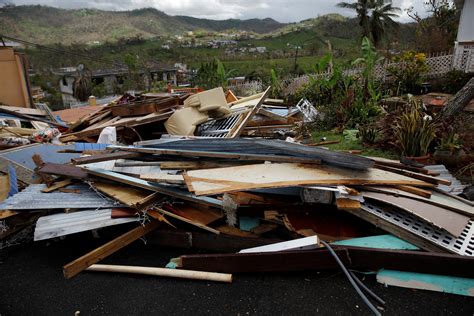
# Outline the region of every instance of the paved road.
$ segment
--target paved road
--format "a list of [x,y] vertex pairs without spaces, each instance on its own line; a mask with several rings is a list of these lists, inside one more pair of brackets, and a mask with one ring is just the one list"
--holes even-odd
[[[0,253],[0,315],[73,315],[77,310],[82,315],[170,315],[174,314],[187,315],[295,315],[319,313],[325,315],[370,314],[342,273],[320,273],[312,272],[264,275],[235,275],[233,284],[221,284],[206,282],[169,279],[155,277],[85,272],[70,280],[63,279],[61,266],[104,243],[108,236],[98,240],[93,238],[87,233],[73,235],[65,240],[39,242],[9,249]],[[386,301],[384,315],[420,314],[425,315],[474,315],[474,299],[460,296],[392,287],[386,288],[376,282],[374,276],[366,276],[363,282]],[[178,256],[184,252],[178,250],[162,249],[138,241],[103,261],[103,263],[151,266],[163,266],[170,258]]]

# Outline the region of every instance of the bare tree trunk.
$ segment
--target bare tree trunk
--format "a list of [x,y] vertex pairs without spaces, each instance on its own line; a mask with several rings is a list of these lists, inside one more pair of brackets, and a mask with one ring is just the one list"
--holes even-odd
[[465,86],[454,95],[445,105],[442,111],[440,116],[438,117],[440,120],[445,119],[452,117],[461,112],[464,108],[474,97],[474,77],[472,77]]

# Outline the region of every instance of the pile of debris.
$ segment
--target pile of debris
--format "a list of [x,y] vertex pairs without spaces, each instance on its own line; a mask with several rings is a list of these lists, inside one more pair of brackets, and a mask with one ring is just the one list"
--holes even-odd
[[0,102],[0,150],[8,149],[34,143],[40,143],[56,141],[59,136],[61,131],[67,130],[67,127],[56,120],[47,105],[43,104],[37,104],[38,108],[25,108],[2,105]]
[[268,99],[270,87],[264,92],[248,97],[239,99],[229,90],[226,94],[221,87],[194,94],[187,92],[163,93],[148,93],[136,97],[125,95],[105,106],[101,107],[72,124],[69,130],[61,135],[60,140],[64,142],[79,141],[96,142],[100,134],[105,127],[114,127],[118,134],[120,142],[131,145],[134,141],[156,139],[165,134],[173,135],[233,138],[241,136],[283,138],[294,135],[292,131],[297,123],[312,120],[318,113],[305,99],[294,106],[278,99]]
[[[428,168],[408,166],[393,160],[370,158],[282,140],[240,136],[261,136],[274,138],[277,130],[289,131],[295,122],[313,119],[317,112],[302,101],[295,108],[267,98],[269,90],[250,98],[238,99],[220,88],[192,95],[144,96],[139,100],[126,96],[77,122],[60,138],[64,141],[94,141],[106,127],[125,128],[140,127],[140,140],[128,146],[112,144],[76,143],[68,146],[38,145],[0,154],[0,158],[12,163],[9,176],[17,179],[27,187],[19,193],[17,189],[0,205],[0,214],[4,224],[17,232],[35,223],[34,241],[44,240],[115,225],[137,223],[130,231],[62,267],[65,277],[70,278],[85,270],[149,274],[230,282],[234,273],[342,269],[363,298],[361,281],[349,270],[376,271],[379,282],[400,286],[434,289],[439,282],[461,283],[469,289],[463,292],[456,285],[444,291],[472,296],[474,285],[472,267],[474,260],[474,203],[457,196],[463,189],[442,166]],[[182,256],[171,260],[167,268],[134,267],[96,264],[101,260],[145,235],[151,244],[170,247],[203,249],[209,252]],[[144,125],[153,125],[155,131],[145,133]],[[24,163],[26,154],[33,156],[33,162]],[[384,302],[372,294],[378,304]],[[375,314],[378,309],[368,303]]]

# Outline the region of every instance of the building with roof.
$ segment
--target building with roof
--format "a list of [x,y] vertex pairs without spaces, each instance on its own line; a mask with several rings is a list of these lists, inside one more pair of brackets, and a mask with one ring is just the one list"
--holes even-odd
[[[91,79],[94,85],[103,84],[108,95],[115,95],[121,89],[124,82],[129,75],[128,68],[125,67],[121,68],[102,70],[97,70],[90,72]],[[54,74],[60,77],[59,82],[59,87],[62,97],[63,105],[66,107],[72,107],[81,102],[74,97],[74,85],[78,72],[78,67],[66,67],[55,70]],[[148,69],[139,71],[140,77],[146,87],[150,87],[151,85],[150,78],[152,82],[163,82],[177,86],[178,70],[176,67],[169,66],[152,66]]]

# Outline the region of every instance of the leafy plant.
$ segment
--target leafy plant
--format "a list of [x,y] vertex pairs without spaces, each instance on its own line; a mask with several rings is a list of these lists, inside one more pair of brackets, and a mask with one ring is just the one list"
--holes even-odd
[[367,125],[365,126],[360,126],[358,132],[358,136],[362,142],[363,143],[371,144],[375,144],[377,139],[379,135],[379,132],[377,128],[373,126]]
[[387,69],[389,73],[395,77],[395,81],[399,86],[401,94],[407,93],[411,93],[416,94],[419,90],[421,86],[422,80],[422,74],[428,70],[428,66],[426,63],[426,55],[423,53],[417,53],[414,51],[408,51],[398,56],[394,57],[393,61],[398,64],[391,66]]
[[271,97],[275,98],[279,98],[281,94],[282,88],[281,81],[277,73],[274,69],[271,69]]
[[216,71],[217,75],[220,85],[221,86],[225,88],[228,84],[228,79],[237,71],[234,69],[232,69],[228,71],[226,71],[225,67],[221,61],[217,59],[216,60],[217,67]]
[[436,147],[437,150],[446,151],[448,151],[452,153],[457,150],[461,149],[462,144],[458,134],[453,131],[441,139],[440,145]]
[[220,86],[227,88],[228,80],[237,70],[233,69],[226,71],[225,67],[222,62],[215,58],[212,62],[202,63],[200,67],[197,71],[197,75],[194,79],[194,83],[197,85],[207,89],[211,89]]
[[417,107],[415,106],[404,111],[396,121],[394,128],[394,132],[399,146],[403,155],[409,157],[415,157],[424,156],[428,153],[428,149],[432,141],[434,140],[436,131],[436,124],[424,116],[422,111]]

